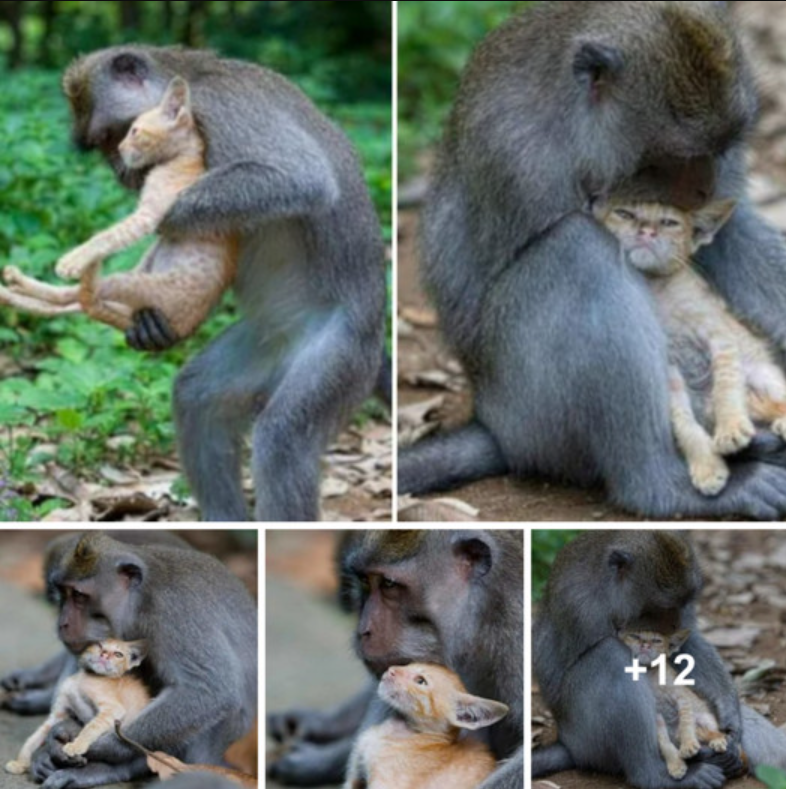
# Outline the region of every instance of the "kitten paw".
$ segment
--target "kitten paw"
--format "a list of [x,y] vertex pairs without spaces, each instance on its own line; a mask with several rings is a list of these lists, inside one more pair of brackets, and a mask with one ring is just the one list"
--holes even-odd
[[682,759],[689,759],[698,754],[701,749],[701,746],[697,739],[681,744],[679,754]]
[[786,417],[781,417],[772,423],[771,426],[772,431],[781,437],[786,439]]
[[6,763],[5,768],[6,772],[13,774],[18,775],[24,774],[30,767],[29,763],[26,763],[19,760],[13,760]]
[[718,427],[713,439],[715,448],[721,455],[732,455],[746,448],[751,442],[755,434],[755,426],[749,418],[745,416]]
[[79,279],[86,269],[95,261],[80,248],[78,248],[64,255],[57,263],[55,269],[57,275],[66,279]]
[[710,749],[717,753],[725,753],[727,750],[727,738],[724,736],[711,740],[708,744]]
[[688,768],[686,763],[679,759],[675,759],[667,762],[667,769],[670,776],[675,779],[680,780],[686,775]]
[[7,285],[17,285],[23,275],[18,267],[9,265],[4,268],[2,273],[3,275],[3,279]]
[[74,741],[64,744],[62,749],[65,754],[70,757],[81,756],[86,752]]
[[728,467],[720,456],[708,458],[704,462],[692,464],[690,468],[691,479],[695,488],[705,496],[716,496],[724,489],[728,481],[730,473]]

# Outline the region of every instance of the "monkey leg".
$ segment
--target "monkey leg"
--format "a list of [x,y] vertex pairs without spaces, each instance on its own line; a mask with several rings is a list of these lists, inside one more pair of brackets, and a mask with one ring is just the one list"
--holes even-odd
[[3,277],[10,290],[18,294],[35,298],[53,305],[59,305],[64,306],[73,304],[78,301],[78,286],[55,286],[25,275],[16,266],[7,266],[3,272]]
[[83,767],[77,768],[58,769],[48,775],[42,785],[46,789],[87,789],[91,787],[120,782],[134,781],[144,777],[149,776],[150,772],[147,767],[146,757],[139,756],[124,764],[107,764],[100,762],[90,762]]
[[255,421],[252,442],[256,503],[256,521],[315,521],[319,519],[320,457],[342,424],[369,393],[375,376],[376,347],[364,351],[360,339],[354,336],[343,315],[337,311],[318,327],[311,328],[289,355],[286,367],[267,404]]
[[716,450],[712,439],[696,419],[684,379],[676,366],[671,365],[669,371],[670,402],[672,426],[677,444],[685,457],[694,486],[705,495],[717,495],[725,486],[729,477],[729,469],[723,458]]
[[484,317],[484,347],[495,349],[489,375],[477,375],[475,382],[477,417],[495,438],[511,470],[519,474],[545,473],[586,485],[604,483],[612,500],[622,507],[651,517],[740,515],[758,519],[778,519],[786,510],[786,469],[757,462],[734,462],[729,482],[719,496],[709,498],[696,491],[674,441],[669,416],[666,337],[644,283],[617,265],[618,251],[612,239],[588,217],[574,213],[526,249],[498,278],[487,298],[498,306]]
[[347,764],[352,751],[354,738],[350,736],[325,745],[319,745],[300,741],[282,757],[269,766],[267,773],[271,779],[293,786],[311,786],[327,784],[340,784],[344,781]]

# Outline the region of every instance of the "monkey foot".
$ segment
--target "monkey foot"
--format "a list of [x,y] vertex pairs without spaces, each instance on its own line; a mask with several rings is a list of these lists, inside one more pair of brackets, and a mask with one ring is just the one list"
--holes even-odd
[[729,470],[722,458],[714,457],[705,462],[692,464],[690,468],[691,479],[695,488],[705,496],[717,496],[725,487],[729,478]]
[[8,762],[5,766],[5,770],[9,773],[13,774],[18,775],[24,774],[28,770],[30,765],[18,760]]
[[722,455],[732,455],[746,448],[751,442],[755,434],[755,427],[750,419],[747,416],[719,426],[714,437],[714,445],[716,450]]

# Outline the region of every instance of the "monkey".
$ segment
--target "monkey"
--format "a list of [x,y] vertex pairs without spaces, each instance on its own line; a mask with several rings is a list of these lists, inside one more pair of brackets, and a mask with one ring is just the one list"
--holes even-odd
[[739,211],[697,259],[702,272],[741,316],[786,351],[786,250],[779,233],[759,216],[745,195],[745,139],[754,126],[758,107],[757,88],[724,2],[542,2],[511,18],[481,43],[467,64],[439,151],[422,222],[422,275],[439,315],[442,332],[468,373],[474,395],[474,417],[467,425],[414,445],[399,456],[399,493],[417,495],[500,474],[549,476],[585,486],[601,484],[614,504],[648,518],[741,516],[777,520],[786,513],[786,473],[783,441],[764,432],[753,451],[735,458],[728,487],[717,497],[704,497],[693,488],[669,427],[666,338],[640,276],[620,271],[612,237],[588,214],[592,199],[612,191],[690,209],[717,198],[739,200]]
[[523,536],[520,530],[378,530],[345,532],[338,549],[342,606],[358,615],[354,648],[373,678],[359,694],[330,712],[292,711],[268,716],[268,732],[275,739],[292,743],[288,753],[268,767],[270,777],[286,784],[304,786],[343,782],[355,735],[384,721],[389,713],[376,695],[377,680],[392,666],[413,663],[439,663],[458,674],[471,694],[499,701],[511,709],[505,719],[488,729],[488,743],[497,761],[506,759],[482,785],[482,789],[520,789],[523,784]]
[[[226,748],[248,730],[256,714],[257,688],[257,615],[255,605],[243,585],[219,561],[199,551],[159,544],[130,546],[93,530],[62,546],[49,564],[47,586],[55,591],[59,603],[58,636],[70,652],[77,653],[88,643],[111,637],[126,640],[146,640],[149,655],[139,670],[154,699],[127,727],[128,735],[151,750],[161,750],[188,763],[221,764]],[[67,722],[51,731],[46,743],[33,755],[31,774],[48,789],[72,789],[135,779],[148,773],[145,758],[111,734],[96,741],[87,752],[87,765],[75,768],[62,746],[74,733],[74,724]]]
[[[36,715],[48,713],[51,707],[56,686],[77,670],[77,657],[64,648],[57,655],[34,668],[15,671],[0,679],[0,687],[9,692],[0,705],[1,707],[22,715]],[[118,541],[132,545],[167,545],[191,551],[191,546],[174,532],[140,529],[108,530],[107,535]],[[57,600],[57,591],[49,583],[53,570],[64,555],[75,547],[80,538],[80,533],[68,533],[51,540],[46,547],[43,566],[47,600],[54,605]]]
[[151,701],[148,691],[139,678],[130,673],[145,659],[146,649],[144,642],[125,642],[110,638],[88,645],[79,656],[79,672],[69,677],[58,689],[56,698],[49,716],[25,742],[17,758],[5,765],[6,772],[22,774],[28,771],[32,755],[46,740],[48,732],[59,722],[71,716],[82,715],[88,718],[87,723],[75,739],[64,746],[63,751],[67,756],[83,756],[92,744],[101,736],[112,730],[113,720],[118,726],[120,721],[129,722]]
[[[256,521],[315,521],[319,519],[319,457],[339,429],[370,393],[378,376],[382,388],[389,383],[383,346],[386,294],[383,241],[380,226],[354,150],[345,136],[295,86],[276,73],[253,64],[220,58],[206,51],[142,46],[122,46],[101,50],[76,60],[64,74],[64,89],[72,109],[75,141],[82,150],[99,149],[124,185],[139,189],[143,176],[123,169],[117,148],[134,118],[158,104],[169,81],[177,74],[190,84],[195,119],[207,142],[207,174],[182,193],[159,227],[160,241],[151,256],[166,255],[168,238],[239,235],[239,252],[235,288],[243,317],[183,368],[174,386],[174,412],[179,456],[204,521],[247,521],[249,514],[242,486],[241,467],[246,433],[251,432]],[[163,314],[142,309],[126,335],[130,346],[155,351],[169,347],[177,341]]]
[[[696,604],[703,582],[691,540],[680,531],[586,531],[561,550],[551,569],[546,588],[533,625],[533,670],[544,700],[556,718],[559,741],[532,753],[532,773],[535,778],[566,769],[583,769],[621,775],[636,789],[716,789],[745,768],[741,747],[753,768],[763,763],[786,768],[786,735],[753,710],[740,704],[734,684],[717,651],[699,633],[696,624]],[[680,629],[691,631],[680,652],[695,659],[693,691],[710,705],[727,740],[725,753],[701,752],[682,779],[671,778],[659,751],[655,695],[647,682],[632,683],[625,670],[631,663],[630,651],[618,638],[620,631],[634,629],[672,634]]]

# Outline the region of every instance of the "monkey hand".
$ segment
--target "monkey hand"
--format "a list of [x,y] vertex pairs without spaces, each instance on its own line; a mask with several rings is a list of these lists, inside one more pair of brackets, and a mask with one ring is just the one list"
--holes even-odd
[[22,669],[9,673],[0,679],[0,686],[5,690],[13,692],[24,690],[34,687],[37,683],[37,671]]
[[298,742],[283,756],[268,766],[267,775],[270,779],[286,785],[300,786],[319,785],[323,783],[333,783],[334,779],[341,780],[340,776],[333,775],[333,770],[336,764],[340,764],[342,775],[351,750],[351,739],[341,741],[327,745],[317,745],[312,743]]
[[284,743],[299,741],[328,742],[331,738],[323,722],[323,717],[319,712],[311,710],[289,710],[281,713],[272,713],[267,716],[267,731],[274,740]]
[[171,327],[167,318],[160,310],[152,309],[142,309],[134,314],[134,322],[127,330],[125,335],[127,344],[132,348],[139,351],[160,351],[167,350],[177,344],[181,339]]
[[697,758],[706,763],[716,766],[722,770],[726,778],[732,779],[748,775],[750,767],[747,758],[741,748],[738,738],[728,735],[726,743],[726,751],[718,752],[706,747],[702,748]]
[[65,255],[57,262],[55,270],[57,275],[66,279],[79,279],[87,268],[92,264],[98,261],[90,250],[89,245],[81,245]]

